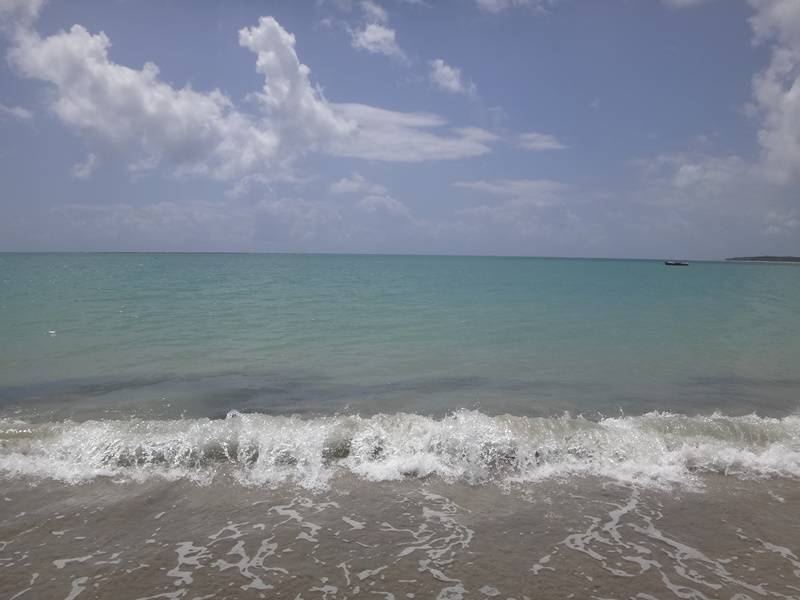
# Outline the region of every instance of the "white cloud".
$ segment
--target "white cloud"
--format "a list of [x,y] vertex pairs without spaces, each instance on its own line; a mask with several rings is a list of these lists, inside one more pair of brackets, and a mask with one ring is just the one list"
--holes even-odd
[[369,213],[382,212],[411,219],[412,217],[407,207],[403,203],[388,195],[384,194],[374,194],[363,197],[358,203],[358,206]]
[[530,0],[476,0],[476,3],[479,9],[489,12],[496,13],[508,9],[512,7],[527,6],[530,4]]
[[437,86],[440,90],[451,93],[458,93],[472,95],[476,94],[476,87],[473,82],[465,83],[462,78],[461,70],[445,63],[443,59],[439,58],[429,61],[430,70],[429,77],[432,83]]
[[363,28],[351,32],[351,43],[354,48],[364,50],[376,54],[382,54],[398,60],[402,62],[406,62],[407,58],[405,54],[399,46],[396,40],[396,32],[392,29],[380,24],[374,23],[369,23]]
[[559,141],[554,135],[533,132],[525,133],[519,135],[519,143],[523,148],[534,151],[562,150],[569,147]]
[[524,200],[529,203],[541,206],[548,206],[560,203],[560,195],[571,188],[567,185],[556,181],[540,179],[500,179],[496,180],[461,181],[452,183],[455,186],[490,195],[510,197]]
[[387,190],[383,185],[370,182],[358,173],[354,173],[350,178],[345,177],[333,183],[329,187],[329,191],[334,194],[338,195],[345,194],[360,194],[381,195],[386,194]]
[[8,116],[13,117],[18,119],[27,120],[33,118],[33,112],[23,107],[17,106],[7,106],[0,103],[0,117],[4,116]]
[[692,7],[706,2],[709,0],[662,0],[663,4],[669,7],[676,8],[683,8]]
[[459,212],[463,217],[484,224],[500,226],[505,230],[512,229],[525,236],[536,235],[546,233],[551,234],[556,230],[575,229],[578,225],[578,217],[565,206],[564,196],[571,188],[566,184],[549,180],[521,179],[502,179],[456,182],[452,185],[490,196],[495,196],[497,200],[466,208]]
[[524,236],[546,233],[551,233],[553,228],[560,229],[575,227],[576,216],[564,206],[564,194],[570,190],[569,186],[557,181],[533,179],[501,179],[454,182],[455,186],[495,198],[490,201],[463,209],[459,213],[466,219],[480,224],[500,226],[505,231],[514,230]]
[[553,4],[560,0],[476,0],[476,5],[480,10],[491,13],[499,13],[514,8],[526,8],[534,10],[538,12],[544,12],[548,6]]
[[707,196],[724,192],[732,183],[743,177],[748,177],[749,166],[739,157],[735,156],[719,157],[712,156],[701,160],[682,158],[676,163],[672,183],[677,190],[690,190],[696,195]]
[[[343,12],[351,12],[353,9],[353,4],[352,0],[332,0],[333,5],[339,10]],[[327,0],[318,0],[318,4],[320,5],[324,4]]]
[[63,230],[77,239],[83,240],[84,249],[87,237],[95,249],[120,248],[135,250],[142,249],[209,250],[209,248],[248,249],[254,233],[253,222],[257,212],[254,208],[235,204],[192,200],[187,202],[161,201],[143,204],[112,203],[94,204],[70,203],[56,206],[53,212]]
[[368,22],[388,24],[388,15],[385,9],[372,0],[362,0],[361,7],[364,17]]
[[265,75],[266,80],[262,97],[269,115],[282,126],[281,136],[302,143],[304,151],[310,146],[335,155],[375,160],[398,161],[418,161],[476,156],[489,151],[487,143],[495,137],[482,130],[468,128],[455,131],[456,135],[442,136],[425,130],[442,127],[447,123],[437,116],[397,112],[360,104],[338,104],[328,102],[319,90],[309,83],[310,69],[299,61],[294,49],[295,37],[288,33],[271,17],[262,17],[258,28],[245,29],[240,32],[240,43],[258,54],[257,70]]
[[758,42],[770,41],[776,38],[781,45],[796,48],[800,43],[800,5],[794,0],[749,0],[749,3],[756,11],[750,22]]
[[795,210],[791,210],[784,212],[780,212],[772,210],[765,215],[765,220],[764,234],[771,236],[779,236],[787,234],[797,235],[797,230],[800,230],[800,213]]
[[[790,186],[800,181],[800,3],[796,0],[748,0],[755,12],[750,21],[754,34],[755,43],[772,44],[770,63],[753,78],[753,104],[750,111],[759,122],[758,140],[761,150],[761,159],[753,160],[740,156],[699,152],[665,154],[636,162],[643,170],[643,187],[639,195],[639,202],[669,208],[672,219],[685,219],[683,226],[690,228],[696,223],[720,219],[720,215],[730,215],[729,221],[751,230],[762,222],[766,224],[762,232],[771,235],[796,233],[794,226],[784,226],[782,221],[791,224],[796,217],[791,206],[796,204],[796,195]],[[687,6],[694,3],[673,1],[673,5]]]
[[359,174],[355,173],[350,177],[343,178],[331,184],[328,189],[330,193],[338,195],[354,195],[361,196],[355,205],[360,210],[371,215],[380,216],[401,217],[417,229],[425,229],[428,225],[426,221],[415,218],[404,203],[391,196],[385,186],[369,181]]
[[303,247],[302,244],[312,241],[328,242],[345,238],[350,234],[349,226],[336,207],[322,202],[309,201],[301,198],[274,198],[253,202],[231,199],[227,202],[195,200],[177,201],[161,201],[134,204],[113,202],[100,204],[70,203],[59,205],[51,212],[66,233],[80,240],[90,235],[95,248],[120,248],[120,244],[134,244],[129,249],[168,249],[192,251],[214,249],[256,250],[261,249],[284,250]]
[[446,121],[435,115],[396,112],[360,104],[336,104],[336,110],[359,125],[350,137],[333,139],[327,151],[335,155],[374,160],[412,162],[480,156],[490,151],[489,144],[497,139],[494,134],[479,128],[458,128],[450,135],[441,135],[432,131],[446,125]]
[[36,19],[44,3],[44,0],[0,0],[0,26],[6,29],[20,27],[27,27]]
[[88,179],[95,169],[98,163],[96,155],[93,153],[89,153],[89,154],[84,162],[75,164],[72,168],[72,175],[79,179]]
[[752,191],[753,186],[759,181],[759,171],[740,157],[734,155],[722,156],[698,154],[674,153],[658,155],[652,158],[634,161],[634,165],[640,168],[647,184],[646,202],[671,206],[689,206],[718,204],[721,209],[731,209],[742,191],[746,189]]
[[158,80],[158,67],[149,62],[140,71],[113,63],[108,58],[109,38],[103,33],[92,35],[78,24],[68,30],[43,39],[31,31],[18,35],[18,43],[10,52],[10,60],[23,76],[44,80],[57,90],[51,108],[64,123],[103,145],[127,154],[133,170],[145,170],[161,164],[170,165],[178,174],[203,174],[219,179],[228,179],[263,166],[275,156],[279,141],[277,133],[258,124],[233,108],[230,99],[217,90],[207,93],[196,92],[189,87],[176,89]]
[[361,196],[354,206],[360,210],[376,217],[401,217],[406,223],[419,230],[426,230],[429,226],[427,221],[415,218],[404,203],[391,196],[385,186],[369,181],[359,174],[355,173],[350,177],[343,178],[329,186],[329,192],[338,195],[354,195]]
[[98,160],[109,153],[125,160],[133,173],[161,168],[180,176],[205,176],[228,182],[259,175],[261,181],[294,179],[293,161],[311,151],[371,160],[416,161],[465,158],[485,154],[495,136],[478,128],[445,129],[447,122],[436,115],[397,112],[360,104],[337,104],[328,101],[310,79],[310,69],[300,62],[295,50],[295,38],[271,17],[261,17],[257,26],[241,29],[238,42],[256,55],[256,70],[264,76],[264,85],[257,95],[263,114],[255,116],[244,113],[222,91],[199,92],[188,86],[179,89],[161,81],[157,67],[149,62],[139,70],[112,62],[107,54],[111,43],[105,33],[91,34],[80,25],[45,38],[30,29],[18,32],[8,58],[21,76],[44,81],[53,87],[51,108],[64,124],[85,136]]
[[750,0],[750,4],[757,10],[751,21],[757,42],[774,42],[770,64],[753,78],[753,89],[757,112],[761,118],[761,127],[758,133],[758,139],[761,146],[765,170],[772,181],[780,183],[800,179],[800,3],[796,0]]
[[300,62],[295,50],[295,37],[287,31],[272,17],[261,17],[257,27],[243,28],[239,33],[239,44],[257,54],[256,70],[266,78],[260,98],[272,125],[283,139],[292,138],[292,142],[315,148],[325,140],[348,135],[355,129],[356,124],[337,114],[318,89],[310,84],[310,68]]
[[293,199],[263,200],[257,204],[257,217],[266,218],[279,228],[281,233],[286,232],[291,239],[306,241],[312,240],[332,231],[341,231],[342,216],[335,207],[325,203],[291,198]]
[[[629,220],[645,243],[652,238],[653,243],[683,239],[681,246],[703,248],[700,255],[717,256],[785,252],[783,244],[797,238],[796,217],[796,195],[791,186],[776,185],[768,180],[762,164],[734,155],[716,155],[700,152],[664,154],[633,163],[641,170],[640,177],[626,197],[629,208],[620,211],[614,219],[615,226]],[[666,245],[664,252],[673,252]]]
[[233,187],[225,192],[225,195],[230,198],[238,198],[248,196],[255,190],[259,188],[269,188],[271,182],[269,178],[259,173],[243,176],[235,183]]

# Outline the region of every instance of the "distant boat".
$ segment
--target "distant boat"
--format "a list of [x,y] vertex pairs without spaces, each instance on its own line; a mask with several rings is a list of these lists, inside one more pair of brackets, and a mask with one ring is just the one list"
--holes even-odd
[[689,263],[684,261],[680,261],[668,260],[663,263],[667,266],[689,266]]

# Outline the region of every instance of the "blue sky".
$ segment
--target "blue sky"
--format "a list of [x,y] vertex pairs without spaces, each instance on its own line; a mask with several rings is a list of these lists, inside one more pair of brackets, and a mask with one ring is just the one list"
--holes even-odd
[[753,253],[800,254],[800,0],[319,0],[315,2],[83,1],[0,0],[3,64],[0,70],[0,250],[101,250],[365,252],[712,258]]

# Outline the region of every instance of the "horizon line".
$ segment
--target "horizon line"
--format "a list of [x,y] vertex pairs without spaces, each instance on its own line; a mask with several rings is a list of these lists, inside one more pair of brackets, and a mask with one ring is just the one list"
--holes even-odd
[[[730,262],[734,257],[698,258],[670,256],[664,257],[588,256],[538,255],[508,254],[461,254],[457,253],[369,252],[316,252],[269,250],[262,251],[200,250],[0,250],[0,255],[9,254],[158,254],[170,255],[175,254],[190,254],[273,255],[321,256],[371,256],[396,257],[503,258],[553,259],[564,260],[621,260],[642,261],[687,260],[698,262]],[[748,256],[791,256],[789,255],[754,255]],[[737,255],[741,257],[746,255]]]

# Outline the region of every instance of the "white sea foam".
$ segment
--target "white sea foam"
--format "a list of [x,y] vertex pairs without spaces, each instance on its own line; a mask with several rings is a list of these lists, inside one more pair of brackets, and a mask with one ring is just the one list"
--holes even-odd
[[709,472],[738,477],[800,477],[800,416],[772,419],[756,417],[695,416],[658,413],[593,421],[580,417],[534,418],[505,415],[492,417],[476,411],[459,411],[441,419],[402,413],[371,416],[331,416],[310,419],[231,412],[225,419],[139,420],[108,420],[30,424],[14,420],[0,420],[0,471],[6,476],[33,476],[75,483],[101,477],[140,481],[153,477],[208,482],[224,471],[248,485],[298,484],[309,488],[324,487],[337,472],[350,472],[368,480],[379,481],[432,476],[475,483],[523,484],[551,478],[591,475],[644,485],[660,486],[698,482],[698,475]]

